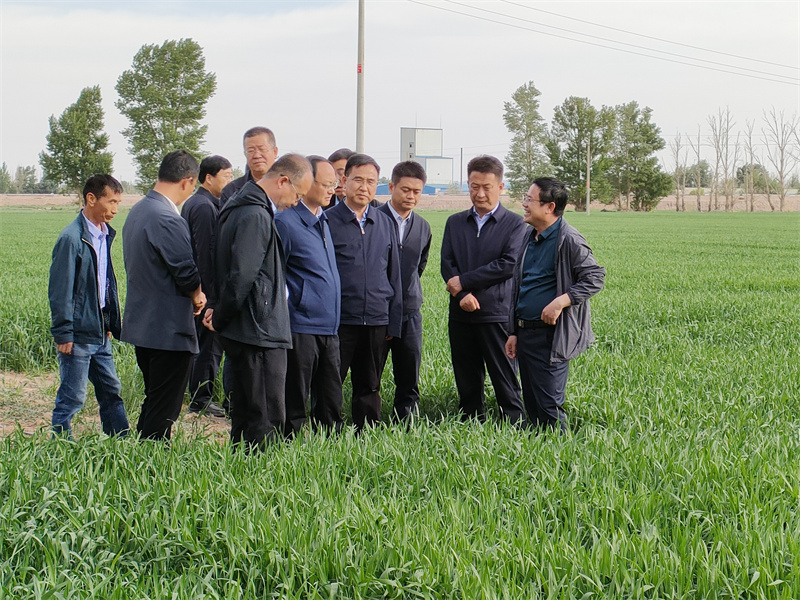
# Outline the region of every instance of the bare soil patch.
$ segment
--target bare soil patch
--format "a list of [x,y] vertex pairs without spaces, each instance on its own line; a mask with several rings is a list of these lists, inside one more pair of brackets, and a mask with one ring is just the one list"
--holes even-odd
[[[0,437],[6,437],[21,429],[24,435],[31,436],[38,431],[49,430],[58,382],[58,376],[54,373],[38,376],[32,376],[16,372],[6,371],[0,373]],[[208,417],[186,412],[185,407],[173,428],[173,435],[183,434],[193,438],[203,438],[218,442],[225,442],[229,441],[230,423],[225,419]],[[85,435],[102,433],[97,404],[89,385],[89,392],[83,409],[73,418],[73,436],[77,439]],[[138,415],[129,415],[129,419],[134,428]]]

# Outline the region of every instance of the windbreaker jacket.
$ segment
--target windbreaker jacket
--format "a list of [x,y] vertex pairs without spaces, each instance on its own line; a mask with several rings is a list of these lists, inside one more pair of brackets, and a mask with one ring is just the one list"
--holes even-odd
[[198,352],[193,305],[190,295],[202,283],[193,257],[189,228],[186,222],[178,213],[174,204],[160,193],[150,190],[147,195],[133,206],[122,230],[124,259],[127,276],[127,292],[121,339],[132,345],[161,350]]
[[363,232],[355,215],[344,202],[326,212],[331,231],[341,283],[341,325],[388,325],[387,335],[397,337],[401,336],[403,310],[399,252],[395,230],[391,221],[385,214],[373,207],[369,207]]
[[270,202],[264,190],[254,182],[248,182],[220,211],[215,269],[218,295],[212,318],[213,327],[221,336],[243,343],[265,348],[291,348],[291,331],[287,301],[283,251],[276,228]]
[[[604,285],[605,269],[598,265],[588,244],[582,235],[562,218],[559,234],[555,260],[555,267],[557,286],[557,295],[568,294],[572,305],[564,309],[556,322],[550,358],[551,364],[572,360],[589,347],[595,339],[591,326],[591,319],[589,298],[601,290]],[[530,239],[535,230],[530,226],[526,232],[514,278],[514,298],[509,325],[509,331],[516,335],[518,328],[516,321],[516,312],[524,262]]]
[[[423,296],[420,278],[426,267],[432,238],[430,226],[427,221],[416,213],[412,212],[406,225],[404,238],[402,243],[398,243],[401,267],[401,277],[403,292],[403,309],[404,321],[419,310],[423,303]],[[393,223],[399,241],[399,226],[387,203],[379,206],[378,210],[386,214]]]
[[319,220],[303,204],[298,204],[277,214],[275,220],[285,258],[287,287],[289,291],[288,302],[292,333],[320,335],[337,335],[339,326],[341,294],[341,286],[332,239],[326,213],[322,212]]
[[241,177],[237,178],[225,186],[222,191],[219,203],[220,208],[224,207],[231,198],[243,188],[246,183],[255,181],[248,167],[246,167],[245,174]]
[[[463,290],[454,297],[450,297],[450,318],[456,321],[478,323],[507,322],[513,295],[513,276],[526,226],[520,216],[498,205],[497,210],[492,214],[479,232],[476,220],[471,210],[463,211],[450,216],[446,223],[441,252],[441,273],[445,283],[454,276],[459,276]],[[468,293],[472,293],[480,304],[480,309],[470,313],[461,309],[459,302]]]
[[[62,231],[53,249],[48,292],[52,321],[51,332],[56,343],[103,344],[105,340],[105,329],[100,305],[97,278],[98,261],[82,210],[75,220]],[[106,305],[109,309],[111,334],[120,339],[120,311],[116,279],[111,258],[111,246],[116,234],[114,229],[108,225],[107,247],[108,251],[108,264],[107,275],[108,289]]]

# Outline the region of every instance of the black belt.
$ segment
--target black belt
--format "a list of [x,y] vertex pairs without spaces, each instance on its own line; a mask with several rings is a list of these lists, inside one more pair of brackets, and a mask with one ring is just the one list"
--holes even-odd
[[531,320],[533,321],[519,319],[516,321],[518,329],[538,329],[552,327],[554,326],[548,324],[541,320]]

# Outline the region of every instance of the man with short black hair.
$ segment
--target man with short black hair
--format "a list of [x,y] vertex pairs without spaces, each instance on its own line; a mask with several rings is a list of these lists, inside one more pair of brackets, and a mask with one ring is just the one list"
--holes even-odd
[[290,437],[299,433],[306,422],[307,406],[310,393],[312,426],[338,432],[342,431],[342,386],[340,372],[340,353],[338,333],[340,315],[341,285],[327,215],[322,209],[329,203],[336,184],[336,174],[331,163],[320,156],[308,156],[314,179],[310,189],[298,204],[279,213],[275,220],[284,251],[292,341],[292,347],[287,354],[285,434]]
[[366,425],[376,425],[381,419],[380,383],[383,366],[383,349],[386,339],[402,335],[402,298],[399,253],[396,234],[390,218],[370,205],[376,193],[380,168],[375,159],[363,154],[354,154],[348,160],[344,178],[345,200],[327,213],[334,245],[341,284],[341,321],[339,332],[342,382],[351,369],[352,395],[352,417],[358,431]]
[[[191,237],[194,259],[199,271],[203,290],[207,297],[209,307],[213,307],[216,299],[213,264],[216,246],[217,226],[219,211],[219,199],[223,188],[233,180],[231,162],[221,156],[208,156],[201,161],[198,180],[200,185],[195,194],[184,203],[181,213],[189,226]],[[222,347],[215,333],[202,325],[202,313],[195,318],[195,326],[198,338],[199,352],[194,359],[189,380],[189,391],[190,397],[189,412],[200,413],[215,417],[225,417],[225,411],[212,401],[215,380],[222,357]]]
[[53,249],[48,292],[52,321],[51,330],[58,352],[60,382],[52,415],[53,433],[71,435],[71,418],[84,406],[88,379],[94,385],[103,432],[109,435],[126,435],[130,427],[121,395],[121,385],[115,369],[110,336],[120,337],[120,310],[116,282],[110,250],[116,233],[110,224],[121,202],[122,185],[110,175],[92,175],[83,187],[83,208],[76,219],[62,231]]
[[225,186],[220,196],[220,206],[224,206],[231,197],[240,190],[249,181],[257,182],[264,177],[278,157],[278,148],[276,144],[275,136],[271,129],[265,127],[257,126],[246,131],[243,137],[243,144],[246,161],[246,167],[245,174]]
[[327,210],[334,207],[339,203],[344,201],[345,195],[345,191],[343,183],[347,161],[355,152],[347,148],[340,148],[332,153],[327,159],[332,165],[335,171],[337,180],[337,185],[329,203],[323,210]]
[[396,388],[394,400],[394,417],[399,420],[408,418],[419,410],[419,376],[422,348],[422,318],[420,309],[423,302],[422,288],[420,279],[426,266],[432,238],[430,227],[427,221],[413,211],[418,203],[427,179],[424,168],[416,161],[404,161],[394,167],[389,188],[391,194],[390,201],[378,208],[394,222],[399,246],[403,295],[403,321],[401,335],[388,341],[385,348],[384,361],[392,354],[393,371]]
[[192,195],[199,170],[197,160],[185,150],[177,150],[166,155],[160,165],[157,182],[153,189],[131,209],[123,229],[123,247],[127,281],[127,294],[121,339],[135,346],[137,362],[144,378],[145,394],[137,429],[143,439],[170,439],[172,425],[179,416],[189,376],[192,358],[198,351],[197,337],[193,317],[201,313],[206,303],[199,272],[194,260],[188,223],[180,216],[178,207]]
[[505,355],[508,316],[511,309],[512,279],[524,233],[524,224],[520,216],[505,209],[499,200],[503,185],[503,165],[496,157],[483,155],[468,162],[468,184],[472,208],[449,217],[446,223],[441,252],[441,273],[450,294],[449,336],[454,374],[459,396],[459,407],[463,418],[485,419],[485,396],[484,391],[485,371],[489,372],[502,417],[513,423],[523,421],[523,409],[515,363]]
[[219,333],[233,376],[233,401],[231,405],[231,440],[236,445],[244,443],[248,449],[263,448],[266,441],[274,440],[283,434],[285,419],[285,380],[287,364],[286,352],[292,343],[287,296],[283,251],[274,221],[278,211],[296,204],[310,189],[313,181],[311,165],[303,156],[288,154],[279,158],[258,182],[249,182],[221,209],[215,269],[217,288],[217,305],[206,312],[204,324]]
[[535,179],[523,199],[524,221],[533,227],[527,229],[514,279],[514,293],[506,352],[509,358],[519,362],[523,394],[529,425],[540,428],[559,428],[562,433],[567,432],[567,419],[563,407],[570,360],[582,353],[594,340],[591,324],[589,298],[601,290],[604,284],[605,269],[597,264],[591,250],[583,236],[562,218],[568,199],[567,189],[561,181],[550,177]]

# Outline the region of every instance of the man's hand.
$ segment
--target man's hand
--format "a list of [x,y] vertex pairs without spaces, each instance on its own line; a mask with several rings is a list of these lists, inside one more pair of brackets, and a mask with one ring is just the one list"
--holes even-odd
[[203,317],[202,322],[205,327],[211,331],[215,331],[212,322],[213,313],[213,309],[208,309]]
[[58,352],[67,355],[71,355],[73,346],[73,342],[69,342],[61,344],[57,344],[57,348]]
[[508,358],[512,360],[516,359],[517,335],[510,335],[505,345],[505,351]]
[[193,316],[198,316],[203,310],[207,302],[207,299],[200,286],[192,293],[191,299],[194,307]]
[[568,294],[564,294],[556,298],[543,309],[541,316],[541,320],[547,324],[551,325],[555,325],[564,308],[571,306],[571,301]]
[[469,292],[460,302],[459,304],[462,310],[466,312],[473,312],[480,309],[480,305],[477,299]]
[[447,285],[446,290],[453,296],[455,296],[463,290],[460,280],[460,276],[454,276],[447,281]]

